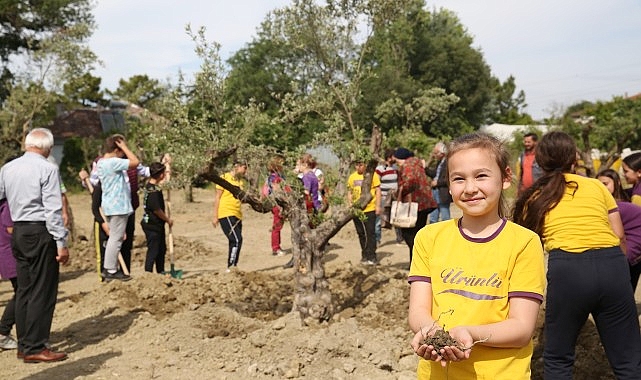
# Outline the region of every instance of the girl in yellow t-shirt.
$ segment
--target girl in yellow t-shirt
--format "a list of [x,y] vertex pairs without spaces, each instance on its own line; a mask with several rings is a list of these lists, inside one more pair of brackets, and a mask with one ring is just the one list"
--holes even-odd
[[[219,185],[216,185],[216,193],[213,205],[213,215],[212,224],[215,228],[220,224],[222,230],[229,241],[227,267],[227,272],[237,267],[242,243],[242,220],[241,201],[233,196],[233,194]],[[244,179],[247,168],[246,162],[236,161],[231,171],[222,175],[222,178],[234,186],[238,186],[241,190],[245,188],[245,183]]]
[[[507,151],[498,139],[482,133],[474,133],[454,139],[448,147],[447,162],[449,189],[454,202],[464,213],[461,218],[428,225],[419,231],[416,237],[409,276],[410,285],[409,324],[415,335],[410,344],[420,359],[417,372],[419,379],[530,379],[530,360],[533,352],[532,337],[545,286],[543,251],[539,237],[534,233],[506,219],[503,204],[503,191],[511,185],[512,176]],[[448,329],[450,334],[459,344],[438,349],[422,342],[425,338],[444,328]]]
[[547,288],[545,316],[544,379],[572,379],[576,339],[588,316],[592,314],[609,362],[617,379],[641,379],[641,338],[635,302],[626,258],[621,247],[624,230],[618,207],[612,195],[597,179],[584,177],[573,173],[576,160],[576,145],[572,137],[563,132],[553,131],[544,135],[536,148],[536,160],[543,170],[543,176],[516,200],[513,218],[516,222],[536,232],[541,238],[548,253]]

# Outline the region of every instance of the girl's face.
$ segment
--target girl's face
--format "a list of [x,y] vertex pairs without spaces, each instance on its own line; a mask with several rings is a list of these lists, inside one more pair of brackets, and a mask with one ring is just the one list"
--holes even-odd
[[464,215],[475,216],[498,215],[502,191],[510,186],[510,176],[504,179],[501,170],[496,161],[486,150],[478,148],[471,148],[454,153],[448,160],[449,178],[449,188],[454,202],[462,211]]
[[622,163],[622,167],[624,176],[627,183],[633,185],[639,182],[639,176],[641,175],[640,171],[636,171],[634,170],[624,163]]
[[615,184],[614,185],[614,180],[607,176],[599,176],[598,179],[601,183],[603,183],[611,194],[615,193],[614,192]]

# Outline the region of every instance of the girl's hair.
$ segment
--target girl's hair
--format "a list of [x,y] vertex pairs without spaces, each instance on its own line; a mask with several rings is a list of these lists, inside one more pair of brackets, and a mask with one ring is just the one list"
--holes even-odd
[[116,143],[122,141],[126,141],[124,136],[120,134],[114,134],[114,135],[107,137],[104,144],[104,153],[109,153],[114,151],[118,147]]
[[[456,153],[464,150],[477,148],[485,150],[496,162],[501,171],[502,179],[506,179],[511,180],[511,172],[509,169],[510,156],[503,142],[496,138],[488,134],[479,132],[475,132],[461,136],[451,141],[447,147],[447,153],[446,157],[449,162],[450,157]],[[501,192],[499,208],[499,217],[505,217],[507,209],[505,195]],[[449,167],[448,169],[448,178],[449,176]]]
[[308,168],[313,169],[316,167],[316,162],[312,155],[308,153],[306,153],[302,155],[299,161],[303,164],[305,164]]
[[624,163],[630,168],[635,171],[641,170],[641,152],[637,152],[629,155],[622,159],[623,163]]
[[597,174],[597,178],[602,176],[610,178],[613,182],[614,186],[613,197],[617,200],[630,201],[630,197],[623,187],[621,181],[619,174],[615,170],[611,169],[606,169],[601,171]]
[[553,131],[544,134],[535,149],[535,160],[543,171],[543,175],[529,188],[522,193],[516,200],[513,213],[513,221],[531,230],[542,236],[545,218],[546,214],[560,202],[568,186],[575,191],[579,188],[576,182],[566,182],[564,174],[572,172],[576,159],[577,148],[574,139],[566,133],[559,131]]
[[282,173],[283,169],[282,158],[278,157],[273,157],[269,162],[267,166],[269,172],[274,173],[278,173],[278,174]]

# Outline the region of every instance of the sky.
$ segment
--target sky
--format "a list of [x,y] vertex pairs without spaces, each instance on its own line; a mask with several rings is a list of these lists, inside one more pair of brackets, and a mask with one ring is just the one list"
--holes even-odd
[[[548,0],[526,1],[491,0],[427,0],[427,8],[445,8],[454,12],[474,40],[473,46],[480,49],[494,76],[504,81],[511,75],[515,77],[517,89],[525,91],[528,114],[539,120],[581,101],[609,101],[614,96],[641,94],[641,0]],[[221,44],[221,57],[225,60],[252,40],[261,22],[269,11],[289,4],[290,0],[135,0],[98,0],[94,10],[97,27],[88,44],[104,64],[92,73],[102,79],[103,88],[116,90],[119,80],[142,74],[164,81],[169,80],[175,83],[179,70],[188,74],[197,71],[200,63],[193,50],[194,44],[185,32],[185,26],[190,23],[194,30],[204,26],[207,39]]]

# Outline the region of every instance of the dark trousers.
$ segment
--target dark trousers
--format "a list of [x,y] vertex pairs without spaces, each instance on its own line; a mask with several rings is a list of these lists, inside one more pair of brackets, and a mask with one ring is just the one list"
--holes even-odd
[[145,263],[145,272],[152,272],[155,263],[156,273],[162,274],[165,270],[165,257],[167,248],[164,227],[162,231],[150,229],[143,229],[146,237],[147,245],[147,251]]
[[43,350],[49,338],[58,290],[59,272],[59,265],[56,260],[57,250],[56,243],[48,232],[44,224],[23,224],[15,223],[12,238],[12,248],[17,264],[17,271],[18,289],[16,293],[16,310],[15,314],[18,343],[18,349],[26,355],[34,354]]
[[105,268],[104,267],[105,250],[108,236],[98,221],[94,221],[94,236],[95,242],[96,258],[98,275],[102,282],[102,274]]
[[122,243],[120,251],[128,271],[131,272],[131,253],[133,245],[134,238],[135,224],[135,212],[130,214],[127,220],[126,230],[126,236]]
[[641,337],[633,292],[631,287],[627,260],[619,247],[590,250],[580,254],[570,253],[560,250],[552,250],[549,254],[547,278],[547,289],[544,334],[545,340],[544,355],[544,379],[572,379],[576,339],[589,314],[592,314],[609,362],[617,379],[641,379]]
[[241,220],[234,216],[230,216],[219,220],[219,222],[222,229],[229,242],[228,259],[227,267],[237,266],[242,245],[242,220]]
[[14,293],[10,300],[7,303],[1,318],[0,319],[0,334],[5,335],[9,335],[13,326],[15,323],[15,301],[17,290],[17,277],[13,277],[15,278],[10,278]]
[[417,212],[417,221],[415,227],[409,228],[402,228],[401,231],[404,240],[409,248],[409,252],[410,266],[412,261],[414,240],[417,232],[427,224],[428,216],[432,209],[426,209]]
[[375,234],[376,216],[375,211],[365,212],[365,220],[362,220],[356,217],[353,220],[356,231],[358,235],[361,249],[361,261],[370,261],[377,262],[376,253],[376,239]]

